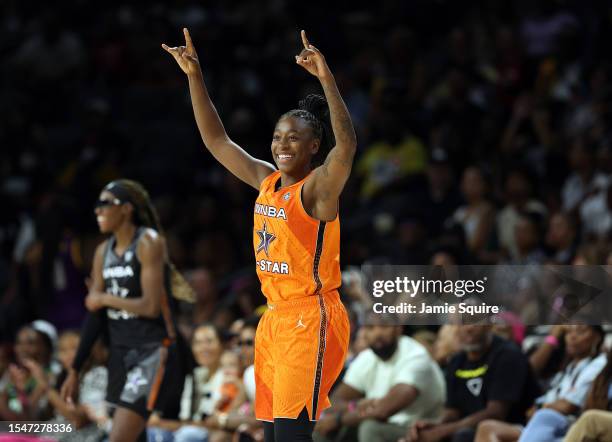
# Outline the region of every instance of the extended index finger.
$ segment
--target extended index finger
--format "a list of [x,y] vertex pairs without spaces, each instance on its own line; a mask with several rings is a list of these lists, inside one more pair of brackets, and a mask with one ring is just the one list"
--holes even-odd
[[301,35],[302,41],[303,43],[305,48],[308,49],[310,45],[308,39],[307,39],[305,30],[301,30]]
[[185,28],[183,30],[185,38],[187,48],[191,49],[193,47],[193,43],[188,30],[189,29]]

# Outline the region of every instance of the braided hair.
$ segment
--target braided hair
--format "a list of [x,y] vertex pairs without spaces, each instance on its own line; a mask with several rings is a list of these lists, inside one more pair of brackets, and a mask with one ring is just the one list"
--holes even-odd
[[335,140],[331,124],[329,107],[324,96],[317,94],[309,94],[303,99],[299,101],[298,108],[289,111],[282,115],[281,118],[292,117],[296,117],[301,119],[307,123],[311,128],[315,138],[320,139],[320,144],[318,152],[314,155],[311,161],[311,165],[313,168],[323,164],[324,160],[331,149],[335,144]]
[[[155,229],[159,234],[163,235],[163,230],[156,210],[153,205],[149,195],[145,188],[138,182],[126,179],[120,179],[110,182],[104,189],[114,195],[123,202],[127,202],[133,205],[133,221],[135,225],[147,227]],[[194,302],[195,298],[193,290],[176,268],[168,258],[167,262],[170,269],[170,282],[172,295],[177,299],[188,302]]]

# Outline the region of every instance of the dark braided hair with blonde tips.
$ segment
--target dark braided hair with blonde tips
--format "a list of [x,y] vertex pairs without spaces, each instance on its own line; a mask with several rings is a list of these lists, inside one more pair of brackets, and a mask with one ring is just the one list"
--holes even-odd
[[311,166],[314,168],[322,164],[330,150],[335,144],[335,138],[332,129],[328,104],[324,96],[317,94],[310,94],[299,102],[298,109],[291,110],[282,115],[281,118],[292,117],[296,117],[301,119],[309,125],[313,131],[314,137],[320,140],[320,146],[318,151],[312,159]]
[[[145,188],[139,183],[135,181],[126,179],[120,179],[111,182],[103,189],[113,194],[124,203],[130,203],[133,207],[133,221],[135,225],[147,227],[155,229],[160,235],[164,234],[157,212],[153,205],[149,195]],[[192,288],[178,271],[172,262],[167,257],[166,261],[170,269],[170,282],[172,295],[177,299],[191,303],[195,301],[195,296]]]

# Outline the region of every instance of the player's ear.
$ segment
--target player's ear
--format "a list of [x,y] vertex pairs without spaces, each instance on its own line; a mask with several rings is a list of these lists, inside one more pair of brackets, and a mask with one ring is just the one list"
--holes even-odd
[[123,214],[129,217],[133,216],[134,212],[134,207],[132,203],[126,203],[124,204],[123,204],[121,209]]
[[320,146],[320,140],[315,138],[311,147],[311,153],[313,156],[316,155],[319,150]]

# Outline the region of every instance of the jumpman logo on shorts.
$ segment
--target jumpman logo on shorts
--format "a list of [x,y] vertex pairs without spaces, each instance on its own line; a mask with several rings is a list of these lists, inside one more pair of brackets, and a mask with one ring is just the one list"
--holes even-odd
[[297,324],[295,328],[299,328],[300,327],[305,328],[307,327],[303,324],[302,320],[303,316],[302,314],[298,320]]

